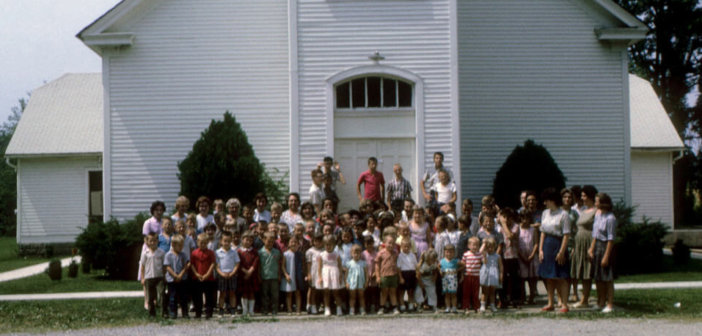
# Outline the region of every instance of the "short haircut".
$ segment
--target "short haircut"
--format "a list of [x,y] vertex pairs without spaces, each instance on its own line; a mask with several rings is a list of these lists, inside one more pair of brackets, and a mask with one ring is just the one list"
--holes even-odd
[[364,236],[363,240],[364,244],[375,244],[375,242],[374,238],[370,235],[366,236]]
[[587,197],[593,201],[594,203],[594,199],[598,192],[598,190],[592,185],[584,185],[581,191],[581,193],[585,193]]
[[150,209],[150,214],[151,212],[152,216],[156,208],[160,206],[165,211],[166,210],[165,203],[159,200],[155,200],[157,201],[152,202]]
[[198,208],[199,210],[200,205],[205,204],[207,204],[209,207],[211,204],[211,200],[206,196],[200,196],[197,200],[196,204],[196,208]]
[[169,223],[172,225],[173,225],[173,220],[169,217],[163,217],[162,220],[162,225],[168,222]]
[[287,195],[286,200],[289,200],[290,197],[294,197],[297,198],[298,202],[300,200],[300,196],[299,193],[295,192],[292,192]]
[[481,201],[481,205],[484,206],[490,207],[494,205],[495,204],[495,200],[494,196],[490,194],[491,195],[486,195],[482,197]]
[[470,226],[472,223],[472,219],[470,215],[463,214],[458,218],[457,222],[464,225],[466,227],[470,227]]
[[219,205],[225,206],[224,205],[224,203],[222,199],[215,199],[213,203],[214,208],[215,207]]
[[372,161],[373,162],[377,164],[378,161],[376,157],[369,157],[367,161],[369,165]]
[[474,236],[473,236],[468,239],[468,243],[474,242],[478,244],[480,244],[480,239],[478,237]]
[[324,237],[325,236],[321,233],[315,233],[313,237],[313,241],[323,241]]
[[239,209],[241,206],[241,202],[236,198],[231,198],[227,200],[226,205],[227,208],[234,206],[238,207]]
[[183,244],[184,240],[184,237],[178,233],[171,238],[171,245],[179,244]]
[[182,195],[176,199],[175,204],[176,210],[181,205],[187,205],[189,208],[190,206],[190,201],[186,196]]
[[572,190],[574,199],[579,199],[582,191],[582,189],[580,185],[572,185],[570,189]]
[[261,199],[267,203],[267,198],[264,192],[258,192],[254,197],[254,203]]
[[322,171],[319,169],[313,169],[314,170],[311,170],[310,175],[313,179],[317,174],[324,175]]
[[277,202],[273,202],[271,206],[271,211],[283,211],[283,205]]
[[325,156],[327,157],[324,157],[323,161],[326,163],[333,163],[333,158],[329,156]]
[[242,235],[242,239],[244,239],[249,238],[254,239],[255,235],[251,230],[246,230]]
[[247,210],[245,209],[251,210],[255,209],[255,205],[251,203],[247,203],[247,204],[243,206],[243,210]]
[[362,251],[362,246],[358,245],[359,244],[354,244],[351,249],[351,252]]
[[409,202],[414,205],[415,203],[415,201],[410,197],[409,197],[405,199],[404,198],[404,202]]
[[158,238],[158,234],[155,232],[149,232],[147,235],[147,237],[154,238]]
[[197,240],[198,242],[207,241],[209,240],[209,237],[204,233],[202,233],[197,236]]
[[323,242],[325,245],[330,244],[336,244],[336,237],[333,235],[327,235],[323,237]]
[[364,220],[360,220],[356,221],[353,225],[355,227],[360,227],[365,229],[366,223]]
[[559,194],[556,190],[555,188],[551,187],[546,189],[542,192],[541,198],[544,202],[546,201],[550,201],[554,202],[557,206],[561,206],[562,204],[562,200]]
[[444,154],[442,152],[438,151],[433,153],[433,157],[437,156],[438,155],[440,156],[442,161],[444,160]]
[[495,239],[492,237],[487,237],[484,242],[486,246],[490,246],[497,247],[497,243]]
[[220,239],[227,237],[230,238],[232,237],[232,233],[229,231],[222,231],[221,233],[221,237]]
[[514,220],[516,215],[515,211],[511,208],[509,207],[504,207],[506,208],[502,208],[499,212],[499,215],[511,220]]
[[226,214],[223,212],[218,212],[218,213],[214,215],[214,219],[220,222],[226,222],[226,218],[227,218]]
[[454,245],[449,243],[450,244],[445,245],[444,247],[444,251],[450,250],[454,250],[455,252],[455,247]]
[[270,238],[275,238],[275,234],[272,232],[269,231],[265,232],[263,236],[265,236],[263,237],[267,239]]
[[562,188],[560,191],[560,195],[562,198],[565,194],[570,193],[571,195],[571,197],[575,197],[573,192],[572,189],[568,188]]

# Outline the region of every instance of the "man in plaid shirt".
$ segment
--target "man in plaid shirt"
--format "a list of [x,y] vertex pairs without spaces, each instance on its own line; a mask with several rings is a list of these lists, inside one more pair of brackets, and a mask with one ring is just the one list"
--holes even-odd
[[411,194],[413,190],[411,185],[402,175],[403,170],[400,164],[394,164],[393,169],[394,175],[395,177],[388,183],[387,190],[387,205],[396,213],[401,213],[405,199],[411,198]]

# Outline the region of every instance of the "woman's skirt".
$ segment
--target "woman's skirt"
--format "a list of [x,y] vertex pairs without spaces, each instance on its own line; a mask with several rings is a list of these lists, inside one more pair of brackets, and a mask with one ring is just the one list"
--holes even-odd
[[539,277],[546,279],[568,279],[570,275],[570,270],[569,259],[566,250],[565,263],[561,265],[557,263],[556,258],[557,255],[562,243],[562,237],[559,237],[550,235],[546,235],[544,241],[543,247],[542,248],[544,257],[539,266]]
[[613,250],[610,254],[609,262],[607,267],[602,267],[601,264],[605,254],[607,245],[607,241],[596,240],[595,244],[594,257],[592,268],[594,269],[594,273],[593,277],[595,281],[610,282],[614,280],[613,263],[614,260],[613,255]]

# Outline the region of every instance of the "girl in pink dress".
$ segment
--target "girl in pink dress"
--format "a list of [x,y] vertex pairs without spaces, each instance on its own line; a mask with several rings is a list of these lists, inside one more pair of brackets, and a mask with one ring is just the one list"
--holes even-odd
[[409,224],[409,228],[411,233],[411,236],[415,243],[417,255],[421,256],[423,252],[429,248],[429,243],[431,240],[431,232],[428,225],[425,220],[424,210],[420,205],[415,205],[412,209],[413,215],[412,219]]
[[537,255],[538,249],[537,240],[539,236],[538,228],[532,226],[533,218],[533,214],[525,210],[520,216],[519,244],[518,246],[519,272],[523,281],[528,282],[529,286],[529,295],[528,304],[534,304],[534,299],[537,294],[537,290],[538,268],[539,264]]

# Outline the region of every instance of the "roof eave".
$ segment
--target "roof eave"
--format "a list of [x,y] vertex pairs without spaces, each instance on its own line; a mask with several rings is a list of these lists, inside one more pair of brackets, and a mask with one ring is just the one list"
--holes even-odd
[[103,153],[101,152],[76,152],[54,153],[6,153],[5,157],[12,159],[39,158],[62,157],[92,157],[97,156],[102,157]]
[[631,150],[637,152],[674,152],[678,151],[685,150],[685,146],[677,147],[640,147],[632,146]]
[[88,35],[81,35],[79,37],[87,46],[100,55],[102,55],[102,50],[105,48],[116,48],[132,46],[134,44],[135,34],[128,32],[121,32],[119,33],[104,33]]
[[597,37],[599,41],[605,41],[622,43],[631,44],[635,43],[645,38],[649,30],[645,28],[599,28],[594,30]]

